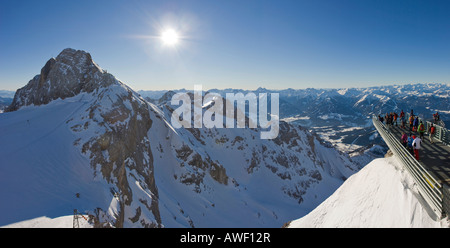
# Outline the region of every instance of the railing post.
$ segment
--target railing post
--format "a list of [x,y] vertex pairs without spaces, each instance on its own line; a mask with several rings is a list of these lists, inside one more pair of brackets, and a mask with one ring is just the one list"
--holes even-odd
[[443,209],[447,216],[450,216],[450,186],[444,184],[444,186],[442,190],[443,192]]

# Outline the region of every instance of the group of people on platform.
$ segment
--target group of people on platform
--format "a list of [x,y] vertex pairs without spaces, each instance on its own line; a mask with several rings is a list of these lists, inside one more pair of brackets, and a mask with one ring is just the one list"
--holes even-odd
[[[424,137],[426,130],[429,136],[430,143],[434,143],[433,136],[436,132],[436,128],[432,122],[427,131],[425,124],[416,116],[414,114],[413,110],[411,110],[410,117],[408,118],[409,126],[409,135],[406,134],[406,117],[403,109],[399,115],[395,112],[387,113],[384,117],[379,114],[378,118],[380,122],[385,122],[387,127],[390,128],[394,126],[398,126],[398,120],[400,120],[400,128],[405,129],[402,133],[400,140],[404,147],[420,162],[419,151],[421,148]],[[434,122],[439,121],[439,114],[433,114]],[[412,133],[417,131],[418,136]]]

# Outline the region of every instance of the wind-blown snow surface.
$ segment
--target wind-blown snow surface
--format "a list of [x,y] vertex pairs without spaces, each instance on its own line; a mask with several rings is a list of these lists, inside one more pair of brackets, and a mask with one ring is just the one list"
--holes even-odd
[[[40,217],[15,223],[8,225],[7,225],[2,228],[72,228],[73,226],[73,216],[71,215],[67,215],[69,216],[55,217],[57,218]],[[80,217],[79,222],[79,227],[82,228],[92,228],[93,226],[82,218],[83,217]]]
[[432,219],[418,199],[422,199],[418,194],[412,178],[394,156],[389,158],[377,159],[367,165],[357,173],[347,179],[345,183],[332,195],[309,214],[290,223],[289,227],[297,228],[308,227],[383,227],[387,228],[396,227],[450,227],[449,219],[437,220]]
[[[4,113],[0,115],[0,137],[5,142],[0,142],[0,182],[1,210],[0,225],[35,218],[41,216],[46,216],[52,218],[71,215],[74,209],[93,209],[97,207],[109,207],[111,200],[105,197],[110,189],[100,180],[93,180],[93,170],[89,167],[89,162],[72,143],[75,136],[66,125],[67,120],[76,112],[87,104],[82,100],[83,93],[70,99],[62,100],[56,100],[47,105],[41,107],[33,106],[24,107],[19,112]],[[76,193],[80,193],[80,198],[76,198]]]

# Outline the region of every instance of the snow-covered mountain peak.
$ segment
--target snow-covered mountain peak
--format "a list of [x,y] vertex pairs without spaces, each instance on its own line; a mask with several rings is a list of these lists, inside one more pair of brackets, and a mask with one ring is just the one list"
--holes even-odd
[[[147,102],[137,93],[97,66],[88,53],[66,48],[60,55],[49,60],[38,75],[25,86],[17,91],[9,112],[0,115],[0,196],[7,204],[0,206],[0,211],[15,213],[0,219],[0,225],[43,216],[56,217],[71,215],[74,209],[89,216],[96,226],[137,227],[215,227],[280,226],[287,221],[308,212],[329,196],[345,179],[358,170],[350,157],[323,143],[319,137],[300,127],[281,121],[279,137],[273,140],[259,139],[257,130],[249,128],[174,128],[170,122],[174,106],[168,102],[174,92],[169,92],[156,104]],[[22,192],[27,192],[31,189],[32,193],[22,196]]]
[[92,59],[91,55],[85,51],[68,48],[62,51],[56,58],[50,58],[42,69],[40,74],[35,76],[26,86],[17,90],[12,103],[5,111],[14,111],[23,106],[32,105],[40,105],[49,103],[51,101],[59,98],[64,99],[68,97],[72,97],[82,92],[91,92],[101,87],[105,87],[118,82],[111,74],[107,73],[98,66]]
[[75,67],[79,69],[80,70],[88,70],[92,68],[94,68],[100,71],[100,72],[104,72],[103,71],[93,60],[90,54],[91,53],[86,52],[82,50],[77,50],[70,48],[66,48],[56,57],[56,61],[66,64],[68,66]]

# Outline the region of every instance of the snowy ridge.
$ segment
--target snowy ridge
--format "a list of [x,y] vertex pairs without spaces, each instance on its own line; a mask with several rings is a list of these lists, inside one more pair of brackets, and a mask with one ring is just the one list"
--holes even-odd
[[425,209],[420,202],[421,196],[420,196],[412,178],[395,157],[389,157],[389,158],[377,159],[371,162],[357,173],[350,177],[338,190],[309,214],[299,219],[293,221],[287,226],[292,228],[307,227],[341,227],[345,228],[356,227],[394,228],[401,227],[450,227],[450,222],[448,218],[441,220],[435,220],[430,217],[429,210]]

